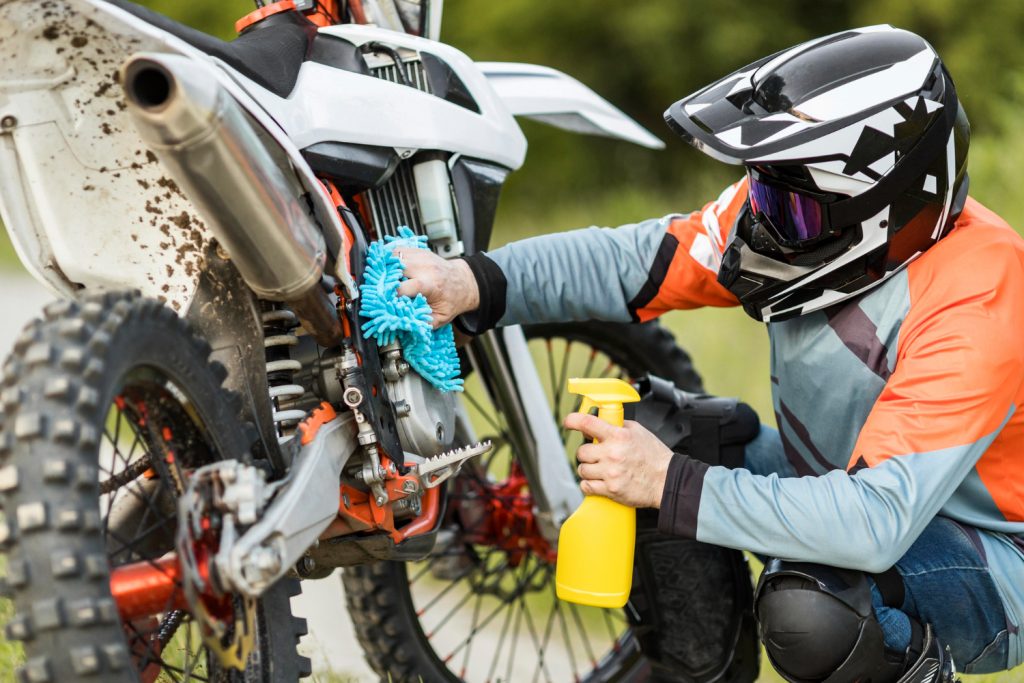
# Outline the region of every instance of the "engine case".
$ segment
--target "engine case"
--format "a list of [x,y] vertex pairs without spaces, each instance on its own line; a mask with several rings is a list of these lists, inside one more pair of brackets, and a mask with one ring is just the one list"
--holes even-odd
[[394,406],[402,445],[407,451],[422,457],[428,457],[450,448],[454,442],[455,428],[456,399],[453,393],[439,391],[414,371],[406,370],[397,381],[388,382],[387,387]]

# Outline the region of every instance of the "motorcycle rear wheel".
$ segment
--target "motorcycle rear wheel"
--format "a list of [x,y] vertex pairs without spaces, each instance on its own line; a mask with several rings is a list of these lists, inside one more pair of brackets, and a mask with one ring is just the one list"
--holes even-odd
[[[349,612],[367,660],[382,681],[397,683],[468,683],[531,680],[552,683],[567,681],[634,683],[649,680],[651,671],[630,631],[624,611],[580,607],[558,601],[554,596],[553,561],[528,512],[509,522],[524,550],[499,539],[493,545],[464,543],[454,567],[441,567],[452,559],[444,550],[420,563],[382,562],[345,569],[343,579]],[[547,388],[556,420],[579,405],[576,397],[565,394],[566,374],[635,378],[649,372],[671,380],[682,389],[699,392],[703,385],[688,356],[669,333],[657,324],[631,325],[598,323],[524,325],[524,332],[537,361],[538,373]],[[476,471],[469,468],[453,483],[450,507],[470,506],[486,495],[488,482],[509,507],[514,503],[506,494],[514,490],[520,511],[530,509],[528,489],[497,481],[493,470],[504,465],[515,473],[514,457],[503,456],[500,433],[478,435],[496,438],[496,451]],[[501,417],[484,415],[494,407],[482,405],[471,377],[467,379],[466,400],[478,421],[490,422],[499,433]],[[562,432],[570,457],[580,442],[578,434]],[[460,600],[452,591],[465,582],[471,586]],[[512,607],[493,607],[495,595]],[[563,641],[553,659],[544,655]],[[427,615],[440,606],[446,616]],[[483,642],[472,647],[479,633]],[[518,627],[520,632],[508,637]]]
[[[6,518],[0,521],[0,546],[8,555],[5,591],[12,597],[16,614],[5,628],[5,638],[23,641],[26,661],[19,678],[32,683],[114,680],[150,683],[185,680],[249,683],[295,681],[309,672],[309,661],[295,652],[298,638],[306,632],[305,620],[292,618],[289,597],[299,592],[298,581],[282,581],[249,608],[232,598],[223,609],[229,624],[242,608],[253,617],[252,648],[243,671],[221,666],[200,636],[196,621],[181,604],[180,573],[174,562],[178,491],[196,466],[247,452],[250,441],[235,416],[238,397],[223,389],[224,367],[208,361],[210,348],[182,319],[161,303],[131,295],[106,295],[48,305],[44,318],[26,326],[4,368],[2,399],[4,412],[0,442],[0,491]],[[170,598],[153,611],[123,619],[124,602],[115,601],[112,590],[130,568],[139,568],[149,580],[170,581]]]

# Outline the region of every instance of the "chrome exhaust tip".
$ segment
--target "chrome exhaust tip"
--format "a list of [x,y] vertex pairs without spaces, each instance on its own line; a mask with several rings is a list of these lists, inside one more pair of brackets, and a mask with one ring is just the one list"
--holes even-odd
[[204,64],[176,54],[142,53],[132,57],[122,66],[121,75],[130,115],[144,142],[157,156],[200,213],[251,289],[261,298],[290,304],[306,329],[323,347],[338,345],[343,335],[340,320],[321,284],[326,258],[325,240],[305,196],[307,191],[292,168],[287,152],[239,104]]

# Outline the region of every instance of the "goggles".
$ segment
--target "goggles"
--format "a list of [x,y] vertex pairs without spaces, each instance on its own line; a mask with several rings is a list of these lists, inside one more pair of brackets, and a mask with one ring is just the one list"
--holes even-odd
[[836,234],[829,226],[826,206],[836,196],[795,191],[772,182],[754,168],[748,168],[749,192],[749,202],[754,217],[771,231],[781,246],[798,248],[809,246],[822,238]]

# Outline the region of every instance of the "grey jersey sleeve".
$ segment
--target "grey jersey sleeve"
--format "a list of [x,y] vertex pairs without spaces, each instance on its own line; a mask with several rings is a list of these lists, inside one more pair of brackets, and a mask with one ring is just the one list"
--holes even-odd
[[591,228],[533,238],[508,244],[487,254],[479,253],[466,257],[480,291],[480,308],[455,320],[457,327],[472,335],[498,325],[593,320],[620,322],[649,320],[667,311],[702,306],[732,306],[738,303],[734,295],[716,282],[723,246],[746,198],[745,179],[726,188],[716,200],[687,215],[675,214],[615,228]]
[[532,238],[512,243],[488,253],[489,257],[502,273],[506,283],[504,312],[498,321],[499,326],[534,322],[578,321],[591,319],[624,322],[634,319],[632,304],[647,282],[665,241],[668,226],[674,215],[613,228],[590,228]]

